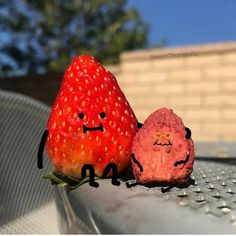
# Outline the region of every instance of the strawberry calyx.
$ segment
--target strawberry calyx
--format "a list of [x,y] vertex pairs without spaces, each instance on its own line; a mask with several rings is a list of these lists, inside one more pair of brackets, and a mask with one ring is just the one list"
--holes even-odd
[[[54,169],[46,175],[41,177],[44,179],[50,181],[52,185],[58,185],[65,188],[69,190],[73,190],[79,187],[84,184],[89,182],[90,178],[89,176],[83,179],[80,179],[69,176],[64,174],[60,172],[55,169]],[[133,180],[134,178],[132,171],[132,167],[130,165],[126,170],[120,173],[118,173],[118,180],[122,182],[127,182],[125,181]],[[98,180],[102,178],[95,176],[95,178],[93,179]]]
[[[79,179],[69,176],[65,175],[62,173],[54,169],[48,174],[42,177],[44,179],[51,181],[51,184],[54,185],[61,185],[59,186],[64,187],[67,189],[72,190],[88,182],[89,182],[89,177],[87,177],[83,179]],[[97,177],[95,177],[95,180],[100,179]]]

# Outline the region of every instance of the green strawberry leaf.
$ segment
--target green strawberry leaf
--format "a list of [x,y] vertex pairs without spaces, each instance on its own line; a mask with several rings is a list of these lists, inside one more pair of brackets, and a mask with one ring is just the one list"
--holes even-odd
[[[55,170],[53,170],[53,171],[46,175],[42,177],[43,179],[50,180],[52,185],[59,185],[66,188],[71,190],[75,189],[85,183],[89,182],[89,177],[87,177],[83,179],[77,179],[73,177],[69,176],[67,176]],[[95,179],[98,179],[98,177],[95,177]]]

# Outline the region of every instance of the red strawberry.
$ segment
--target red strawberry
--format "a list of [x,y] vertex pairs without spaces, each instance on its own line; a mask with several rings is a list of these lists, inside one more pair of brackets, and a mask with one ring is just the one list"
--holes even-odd
[[145,121],[141,129],[137,133],[134,139],[132,149],[134,157],[132,163],[134,175],[138,183],[145,183],[156,182],[168,184],[174,184],[187,181],[193,169],[194,153],[194,146],[191,137],[191,131],[183,125],[181,118],[174,114],[171,109],[161,108],[150,115]]
[[48,121],[48,127],[49,135],[46,145],[49,157],[56,169],[63,174],[81,179],[81,170],[84,164],[90,164],[94,166],[96,176],[101,176],[107,164],[111,162],[115,163],[118,167],[118,171],[122,171],[129,165],[130,161],[131,148],[134,135],[137,131],[137,121],[134,113],[119,86],[114,76],[92,57],[88,55],[80,55],[73,60],[71,64],[66,70],[60,90],[55,102]]

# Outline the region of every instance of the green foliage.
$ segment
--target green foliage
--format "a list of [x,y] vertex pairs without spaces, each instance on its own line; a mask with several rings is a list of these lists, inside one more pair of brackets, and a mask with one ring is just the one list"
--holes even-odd
[[[84,1],[80,0],[21,0],[31,11],[35,12],[39,15],[38,19],[35,23],[34,28],[31,32],[27,26],[29,19],[23,15],[15,18],[11,24],[9,23],[12,19],[8,19],[8,26],[13,31],[21,32],[27,30],[29,34],[33,32],[36,37],[42,56],[38,62],[43,69],[54,71],[62,71],[71,60],[74,57],[79,54],[86,53],[94,56],[103,63],[108,64],[119,63],[119,55],[122,51],[145,47],[147,42],[148,27],[141,18],[137,10],[126,7],[127,0],[88,0]],[[29,67],[28,71],[35,68]],[[33,53],[37,53],[36,49]],[[32,59],[27,57],[28,60]],[[35,21],[35,19],[30,20]]]

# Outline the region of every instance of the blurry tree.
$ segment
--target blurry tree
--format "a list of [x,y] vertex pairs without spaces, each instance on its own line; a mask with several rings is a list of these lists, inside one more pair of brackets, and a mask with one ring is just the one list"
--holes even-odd
[[28,5],[23,1],[11,0],[6,1],[4,0],[0,0],[0,76],[4,76],[19,75],[28,73],[33,72],[41,72],[44,68],[44,62],[46,58],[44,51],[43,45],[40,44],[39,37],[41,30],[38,26],[42,18],[40,14]]
[[110,64],[119,62],[119,55],[122,51],[145,47],[147,42],[147,37],[148,27],[141,18],[137,10],[126,7],[127,0],[72,0],[68,1],[62,0],[0,0],[0,74],[15,73],[44,72],[45,70],[58,71],[64,70],[65,66],[78,54],[85,53],[91,54],[103,63]]

